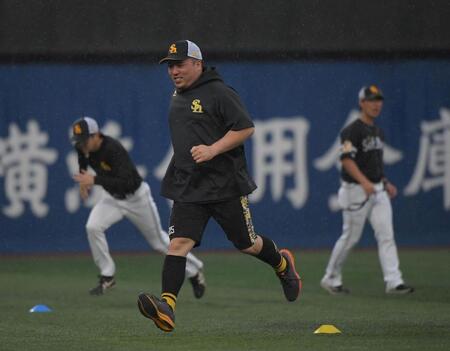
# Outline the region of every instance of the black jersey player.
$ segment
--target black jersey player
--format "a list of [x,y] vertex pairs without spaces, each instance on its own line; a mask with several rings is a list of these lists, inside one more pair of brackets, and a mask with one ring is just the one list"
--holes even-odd
[[343,232],[335,245],[328,263],[325,274],[320,285],[331,294],[344,294],[350,291],[342,285],[342,267],[348,255],[361,236],[365,222],[368,218],[374,230],[378,246],[379,256],[387,293],[405,294],[413,291],[413,287],[405,286],[399,266],[399,260],[395,242],[390,198],[395,197],[397,193],[396,187],[388,181],[384,173],[383,162],[383,153],[384,135],[381,129],[375,125],[375,120],[381,112],[384,98],[380,89],[374,85],[362,87],[359,93],[359,103],[362,116],[341,131],[341,186],[338,193],[338,199],[343,211]]
[[297,300],[301,287],[301,281],[295,269],[293,255],[287,250],[278,250],[273,241],[266,237],[256,234],[253,226],[247,197],[256,187],[247,170],[243,142],[253,134],[254,124],[236,92],[225,84],[215,69],[204,66],[199,47],[191,41],[183,40],[170,45],[167,57],[160,61],[168,63],[168,73],[176,88],[171,101],[169,115],[169,124],[174,153],[162,184],[162,195],[174,200],[171,216],[169,233],[171,240],[162,275],[162,291],[161,298],[145,293],[139,295],[138,306],[143,315],[153,320],[156,326],[166,332],[172,331],[175,326],[174,312],[178,293],[184,280],[185,257],[194,246],[200,245],[204,229],[211,216],[218,222],[233,245],[242,252],[252,255],[273,267],[280,280],[287,300],[292,301]]

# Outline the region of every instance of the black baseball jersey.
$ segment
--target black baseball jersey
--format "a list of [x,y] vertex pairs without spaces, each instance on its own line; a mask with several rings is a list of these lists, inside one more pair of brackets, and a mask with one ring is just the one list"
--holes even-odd
[[198,164],[193,160],[190,150],[194,146],[203,144],[210,145],[220,139],[230,130],[237,131],[255,126],[235,90],[224,84],[223,80],[214,68],[206,68],[198,80],[186,90],[175,91],[171,100],[169,112],[169,124],[174,154],[163,180],[161,194],[166,197],[181,202],[202,203],[215,202],[250,194],[257,187],[248,172],[245,155],[244,146],[242,145],[219,155],[209,161]]
[[80,170],[85,170],[90,166],[95,170],[96,174],[94,183],[101,186],[116,199],[124,199],[126,195],[134,193],[140,186],[142,179],[138,173],[136,168],[124,147],[116,140],[108,136],[102,135],[103,140],[99,150],[92,152],[86,157],[81,151],[77,149],[79,166]]
[[[341,160],[345,158],[350,158],[355,161],[361,172],[372,182],[376,183],[381,181],[384,176],[383,157],[384,134],[380,128],[375,125],[369,125],[365,123],[360,119],[357,119],[341,131]],[[357,183],[346,171],[342,166],[341,176],[344,181]]]

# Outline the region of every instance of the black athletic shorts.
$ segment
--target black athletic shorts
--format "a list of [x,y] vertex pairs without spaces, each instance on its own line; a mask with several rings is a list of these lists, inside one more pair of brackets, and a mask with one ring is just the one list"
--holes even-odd
[[253,227],[247,196],[236,198],[220,202],[200,204],[196,203],[188,203],[174,202],[170,218],[169,235],[171,239],[178,237],[189,238],[195,241],[195,246],[199,246],[206,226],[210,217],[214,218],[224,231],[229,241],[231,241],[235,247],[241,250],[248,248],[253,245],[256,239],[256,234]]

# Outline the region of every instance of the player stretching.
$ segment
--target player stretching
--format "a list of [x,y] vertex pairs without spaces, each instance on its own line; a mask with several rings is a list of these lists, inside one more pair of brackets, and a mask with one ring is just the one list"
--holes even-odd
[[362,115],[341,132],[341,141],[342,183],[338,193],[338,199],[343,211],[343,232],[334,247],[325,274],[320,285],[331,294],[346,294],[350,291],[343,286],[341,270],[345,260],[353,247],[360,239],[367,217],[373,227],[378,246],[379,257],[386,286],[386,293],[401,294],[413,292],[413,288],[404,284],[399,267],[399,261],[394,236],[392,217],[392,209],[390,199],[396,196],[397,190],[395,186],[386,179],[383,169],[383,152],[384,134],[375,124],[375,120],[381,112],[384,98],[380,89],[374,85],[360,89],[359,96],[359,103]]
[[161,298],[145,293],[138,296],[138,308],[145,317],[152,319],[157,327],[166,332],[171,332],[175,326],[175,309],[177,297],[184,280],[186,256],[194,246],[200,245],[205,226],[211,217],[217,221],[224,231],[227,237],[237,249],[252,256],[273,267],[281,282],[286,299],[290,301],[296,300],[300,292],[301,282],[294,265],[294,258],[288,250],[278,250],[273,241],[266,237],[256,234],[254,230],[247,197],[256,187],[247,170],[243,143],[254,132],[254,126],[248,113],[236,92],[224,84],[219,74],[212,68],[204,67],[199,46],[185,39],[170,45],[168,55],[159,63],[168,62],[168,73],[176,88],[172,98],[169,114],[169,124],[174,153],[162,184],[162,195],[174,200],[170,222],[170,247],[165,259],[162,277],[162,291]]
[[[78,153],[79,168],[80,172],[73,177],[80,186],[80,194],[83,199],[87,198],[89,191],[93,185],[99,185],[103,187],[102,199],[92,209],[86,225],[89,243],[94,260],[100,271],[100,277],[98,285],[89,291],[91,295],[101,295],[115,284],[115,264],[110,255],[105,233],[108,228],[125,217],[135,225],[153,249],[161,253],[166,254],[169,244],[169,238],[166,232],[161,229],[159,215],[148,184],[142,180],[124,147],[116,140],[99,132],[98,123],[93,119],[85,116],[72,124],[72,142]],[[203,296],[205,289],[205,279],[202,271],[203,263],[190,253],[187,257],[186,274],[192,284],[195,297],[199,298]],[[86,171],[89,165],[97,174],[93,175]]]

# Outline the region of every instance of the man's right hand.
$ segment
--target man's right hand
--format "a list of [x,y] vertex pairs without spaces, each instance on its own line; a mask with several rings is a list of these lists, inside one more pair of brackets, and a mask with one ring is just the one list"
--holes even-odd
[[365,182],[360,184],[363,188],[367,196],[369,196],[375,193],[375,189],[374,184],[369,181]]

